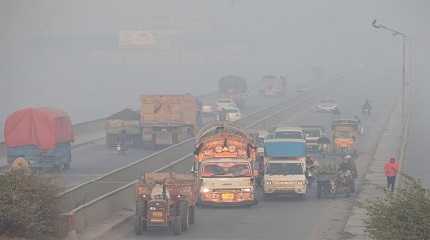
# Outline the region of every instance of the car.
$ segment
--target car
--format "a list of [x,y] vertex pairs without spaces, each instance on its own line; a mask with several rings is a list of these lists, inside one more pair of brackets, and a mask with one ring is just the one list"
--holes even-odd
[[297,127],[279,127],[275,129],[270,138],[279,139],[288,139],[301,140],[305,140],[305,134],[303,128]]
[[225,117],[227,121],[229,121],[233,122],[238,120],[241,119],[241,113],[239,109],[240,108],[234,107],[229,107],[227,108],[223,108],[223,110],[221,110],[225,112]]
[[339,109],[337,103],[333,100],[321,100],[320,103],[315,106],[315,111],[323,113],[334,113],[338,111]]
[[217,100],[216,105],[216,106],[219,111],[223,109],[230,108],[237,108],[237,106],[235,102],[230,98],[221,98]]

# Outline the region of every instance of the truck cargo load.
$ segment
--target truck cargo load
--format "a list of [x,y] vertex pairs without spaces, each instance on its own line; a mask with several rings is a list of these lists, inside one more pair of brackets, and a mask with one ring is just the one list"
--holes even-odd
[[32,167],[69,167],[71,159],[71,143],[74,139],[72,125],[69,116],[64,112],[60,110],[49,108],[26,108],[12,113],[6,120],[4,135],[7,148],[8,162],[11,163],[17,158],[22,157],[29,161]]
[[138,182],[136,188],[136,204],[135,227],[135,233],[140,236],[143,231],[162,228],[167,229],[171,228],[174,234],[177,235],[186,230],[195,222],[195,207],[197,199],[198,183],[194,174],[181,174],[170,172],[162,172],[160,173],[145,173],[143,177]]
[[264,143],[264,152],[266,156],[274,158],[281,158],[283,157],[288,158],[301,157],[306,156],[306,143],[304,140],[286,139],[266,139]]
[[109,147],[119,144],[124,144],[127,146],[140,146],[143,140],[142,137],[142,129],[140,123],[140,114],[136,111],[129,109],[125,109],[110,116],[106,120],[105,128],[106,134],[106,145]]
[[158,146],[175,144],[195,135],[201,124],[200,111],[201,106],[196,97],[187,94],[185,95],[145,95],[141,96],[141,110],[140,115],[141,123],[143,127],[145,140],[150,141],[154,146]]
[[201,181],[199,202],[204,205],[224,204],[235,205],[245,205],[258,203],[255,196],[256,186],[256,178],[258,174],[255,169],[256,155],[256,147],[251,136],[239,128],[226,122],[219,122],[210,125],[201,130],[197,137],[197,142],[195,150],[195,160],[194,167]]

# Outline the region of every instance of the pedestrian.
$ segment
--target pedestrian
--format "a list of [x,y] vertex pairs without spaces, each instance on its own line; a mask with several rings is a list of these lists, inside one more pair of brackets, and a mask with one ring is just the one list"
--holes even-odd
[[395,183],[397,174],[399,170],[399,165],[396,161],[394,157],[391,157],[389,161],[386,164],[385,162],[384,169],[385,175],[387,179],[387,188],[392,192],[394,192]]

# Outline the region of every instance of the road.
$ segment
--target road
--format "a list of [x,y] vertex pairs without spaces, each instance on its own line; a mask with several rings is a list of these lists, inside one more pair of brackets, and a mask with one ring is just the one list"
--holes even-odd
[[[64,179],[66,187],[71,187],[78,184],[92,179],[105,173],[128,164],[151,154],[155,152],[155,151],[147,149],[129,149],[126,155],[121,155],[110,149],[106,148],[105,144],[103,140],[92,142],[86,145],[73,150],[73,157],[72,168],[65,173]],[[248,97],[249,99],[246,106],[243,110],[242,114],[246,115],[261,108],[269,106],[281,101],[281,98],[263,98],[258,95],[253,95]],[[291,90],[290,97],[294,97],[295,93]],[[173,159],[176,156],[172,156]]]
[[[197,223],[191,227],[189,231],[175,237],[165,232],[157,232],[145,233],[143,237],[138,237],[134,234],[132,219],[119,226],[105,236],[104,240],[135,239],[302,239],[306,240],[327,239],[339,239],[343,237],[342,232],[345,220],[352,206],[352,198],[345,198],[316,200],[314,188],[307,198],[303,201],[293,198],[282,198],[260,201],[258,205],[250,208],[200,208],[196,213]],[[364,173],[370,160],[378,140],[378,136],[382,133],[384,126],[393,106],[394,98],[389,92],[379,93],[375,90],[366,88],[362,81],[354,84],[343,84],[328,96],[323,96],[336,99],[340,104],[340,108],[344,116],[350,116],[358,112],[364,100],[362,96],[371,97],[375,111],[368,119],[362,119],[367,130],[365,135],[359,141],[359,157],[356,161],[360,176]],[[331,116],[312,112],[311,105],[296,112],[287,113],[282,125],[321,124],[328,129],[331,121]],[[184,171],[190,168],[191,162],[187,162],[173,169],[179,171]]]
[[428,158],[428,149],[430,141],[430,127],[428,121],[430,118],[430,110],[428,106],[428,89],[430,89],[430,85],[428,81],[424,81],[416,83],[418,84],[413,94],[411,94],[411,116],[407,148],[405,158],[406,159],[402,167],[405,172],[411,176],[419,178],[427,188],[430,188],[430,162]]

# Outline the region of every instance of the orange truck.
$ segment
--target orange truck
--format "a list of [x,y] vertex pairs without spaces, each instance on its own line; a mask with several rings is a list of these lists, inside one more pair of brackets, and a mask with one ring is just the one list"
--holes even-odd
[[136,202],[135,225],[135,234],[140,235],[145,231],[156,229],[162,229],[171,230],[176,236],[182,232],[187,230],[191,224],[195,223],[195,209],[198,187],[197,180],[193,174],[181,174],[170,172],[163,172],[161,173],[145,173],[143,177],[138,182],[136,186]]
[[175,144],[195,135],[200,125],[201,120],[200,115],[200,104],[195,96],[187,94],[185,95],[145,95],[141,96],[141,113],[140,111],[141,124],[143,127],[144,141],[149,142],[156,148]]
[[256,178],[259,174],[255,168],[256,156],[256,147],[251,137],[244,131],[230,123],[223,122],[220,122],[209,125],[201,130],[199,134],[195,150],[195,160],[193,168],[200,181],[200,187],[198,203],[202,205],[252,205],[257,203],[256,192]]
[[334,154],[351,155],[349,154],[356,155],[356,142],[358,138],[362,131],[360,124],[357,120],[347,119],[340,119],[334,121],[332,125],[332,146]]

